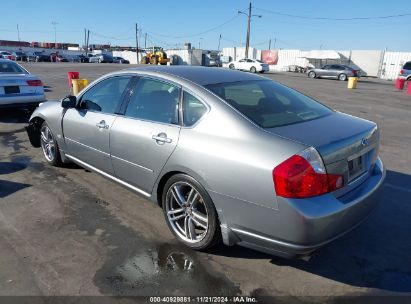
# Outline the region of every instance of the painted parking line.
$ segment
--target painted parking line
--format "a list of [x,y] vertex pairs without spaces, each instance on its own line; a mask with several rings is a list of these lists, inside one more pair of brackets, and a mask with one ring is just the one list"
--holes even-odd
[[411,193],[411,189],[409,188],[407,188],[399,186],[398,186],[388,183],[383,184],[387,187],[397,190],[409,193]]

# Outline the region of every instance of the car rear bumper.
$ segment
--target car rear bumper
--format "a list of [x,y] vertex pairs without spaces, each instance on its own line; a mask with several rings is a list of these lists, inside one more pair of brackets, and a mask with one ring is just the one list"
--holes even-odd
[[9,107],[22,106],[26,106],[31,104],[35,104],[46,100],[46,98],[44,94],[30,94],[28,95],[22,95],[10,96],[0,95],[0,108]]
[[364,221],[377,204],[377,196],[385,177],[385,172],[382,162],[378,160],[370,177],[357,188],[341,197],[337,198],[332,194],[328,194],[308,199],[278,199],[278,209],[272,209],[261,206],[248,206],[248,210],[238,210],[245,207],[237,202],[238,208],[233,212],[239,212],[243,214],[244,221],[239,220],[235,223],[222,226],[223,240],[230,245],[234,243],[247,247],[272,254],[288,257],[304,256],[309,254],[320,247],[338,238],[351,230]]

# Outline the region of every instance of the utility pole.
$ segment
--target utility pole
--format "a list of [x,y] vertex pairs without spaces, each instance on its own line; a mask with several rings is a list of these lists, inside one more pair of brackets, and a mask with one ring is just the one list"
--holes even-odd
[[56,26],[58,23],[54,21],[50,23],[53,25],[54,29],[54,35],[55,49],[57,49],[56,34]]
[[222,38],[221,34],[220,33],[218,43],[218,47],[217,51],[219,51],[220,47],[221,38]]
[[267,49],[271,50],[271,37],[269,40],[269,48]]
[[263,16],[259,15],[252,15],[252,5],[250,0],[248,14],[244,12],[240,11],[238,11],[238,14],[243,14],[247,16],[248,18],[248,22],[246,40],[246,44],[245,57],[248,58],[249,47],[250,41],[250,27],[251,17],[256,17],[260,18]]
[[144,47],[147,48],[146,44],[147,38],[147,33],[145,33]]
[[86,48],[87,40],[87,31],[85,27],[84,30],[84,42],[83,47]]
[[138,41],[138,25],[136,22],[135,26],[136,42],[136,52],[137,60],[137,64],[139,63],[139,59],[138,48],[139,50]]
[[17,24],[17,28],[18,40],[20,43],[20,35],[19,24]]
[[86,56],[88,55],[89,45],[90,30],[87,30],[86,46]]
[[247,33],[246,40],[246,44],[245,57],[248,58],[249,45],[250,39],[250,27],[251,17],[252,5],[250,0],[249,6],[248,21]]

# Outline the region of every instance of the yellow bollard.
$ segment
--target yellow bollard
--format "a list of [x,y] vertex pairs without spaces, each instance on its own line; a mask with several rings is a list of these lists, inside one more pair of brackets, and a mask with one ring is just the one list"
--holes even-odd
[[88,85],[88,80],[86,79],[72,79],[72,86],[73,92],[72,90],[73,95],[76,95]]
[[347,88],[350,89],[355,89],[357,85],[358,79],[358,77],[349,77],[348,79],[348,83]]

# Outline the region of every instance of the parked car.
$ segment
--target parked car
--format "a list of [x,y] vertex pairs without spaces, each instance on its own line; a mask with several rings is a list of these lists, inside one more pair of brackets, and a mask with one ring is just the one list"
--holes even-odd
[[131,63],[127,60],[121,57],[113,57],[113,63],[128,64],[129,64]]
[[404,79],[408,80],[406,81],[411,81],[411,61],[409,61],[405,63],[400,71],[399,76],[397,77]]
[[45,100],[45,97],[43,85],[40,79],[36,76],[30,73],[16,62],[5,59],[0,59],[0,108],[5,107],[29,107],[34,109],[39,103]]
[[78,58],[81,63],[88,63],[89,61],[89,57],[86,56],[82,54],[81,54],[77,56],[79,57]]
[[100,53],[102,54],[96,54],[90,57],[89,60],[90,63],[97,63],[95,62],[102,63],[113,63],[113,57],[111,55]]
[[221,239],[228,245],[237,244],[275,254],[290,257],[308,254],[354,228],[374,209],[385,174],[382,162],[378,157],[380,132],[375,123],[335,111],[296,91],[271,80],[252,74],[224,69],[212,69],[205,67],[154,66],[114,72],[99,78],[77,96],[68,96],[61,101],[45,102],[31,116],[27,130],[31,143],[36,147],[41,147],[46,161],[51,165],[73,162],[123,185],[162,206],[166,222],[175,237],[188,247],[199,250],[209,248]]
[[269,65],[259,60],[251,59],[240,59],[240,60],[229,63],[229,68],[232,69],[242,70],[249,71],[253,73],[259,72],[262,73],[269,71]]
[[27,61],[30,62],[30,61],[37,62],[51,62],[51,58],[50,55],[44,52],[35,52],[27,54]]
[[18,51],[13,52],[12,54],[14,57],[16,61],[27,61],[27,56],[24,52]]
[[218,58],[210,57],[208,61],[208,66],[211,67],[220,67],[222,65],[220,59]]
[[4,59],[15,60],[15,58],[12,54],[12,53],[5,51],[0,51],[0,58]]
[[53,53],[49,55],[52,56],[55,58],[55,62],[68,62],[70,61],[68,57],[64,55],[60,54]]
[[339,80],[344,81],[348,80],[348,77],[360,77],[360,71],[351,67],[345,65],[337,64],[329,64],[331,65],[326,65],[320,68],[311,69],[307,71],[307,75],[311,78],[335,78]]

